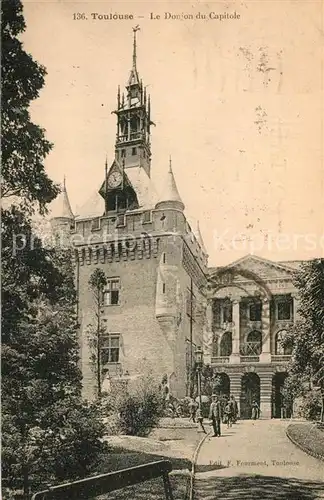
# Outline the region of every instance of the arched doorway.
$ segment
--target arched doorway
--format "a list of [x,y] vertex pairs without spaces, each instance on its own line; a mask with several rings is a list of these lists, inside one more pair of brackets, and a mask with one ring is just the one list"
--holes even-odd
[[241,418],[246,419],[250,419],[252,411],[252,404],[255,400],[260,408],[260,381],[259,376],[253,372],[244,374],[241,381]]
[[273,376],[272,383],[272,418],[290,418],[291,414],[291,410],[290,406],[286,400],[284,399],[283,390],[284,383],[288,375],[287,372],[278,372]]
[[223,335],[220,342],[220,356],[223,357],[227,357],[231,355],[232,353],[232,333],[228,331],[223,334]]

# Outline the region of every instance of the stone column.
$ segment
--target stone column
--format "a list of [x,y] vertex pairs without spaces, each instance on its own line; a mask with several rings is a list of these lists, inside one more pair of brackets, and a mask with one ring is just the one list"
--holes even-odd
[[270,304],[268,298],[264,298],[262,302],[262,314],[261,318],[262,330],[262,351],[260,357],[260,362],[269,363],[271,362],[271,340],[270,317]]
[[230,357],[230,363],[240,363],[240,299],[234,299],[232,303],[233,310],[232,315],[234,326],[232,329],[232,354]]
[[273,372],[267,372],[265,373],[259,373],[260,383],[260,407],[261,413],[260,418],[267,419],[271,418],[272,414],[272,384]]
[[234,396],[236,401],[238,405],[239,413],[238,411],[239,418],[240,416],[240,412],[241,394],[242,374],[240,373],[231,373],[229,374],[230,380],[230,394]]

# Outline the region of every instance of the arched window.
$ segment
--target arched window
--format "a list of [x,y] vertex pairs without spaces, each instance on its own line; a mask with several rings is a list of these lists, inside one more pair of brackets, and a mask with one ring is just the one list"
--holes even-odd
[[220,344],[220,356],[230,356],[232,353],[232,333],[230,332],[225,332],[222,337]]
[[276,333],[275,342],[275,354],[282,355],[291,355],[292,353],[292,345],[288,344],[289,345],[283,345],[283,342],[287,334],[287,330],[281,330]]
[[247,342],[250,347],[251,354],[256,355],[260,355],[262,351],[262,336],[261,332],[254,330],[249,333],[247,338]]

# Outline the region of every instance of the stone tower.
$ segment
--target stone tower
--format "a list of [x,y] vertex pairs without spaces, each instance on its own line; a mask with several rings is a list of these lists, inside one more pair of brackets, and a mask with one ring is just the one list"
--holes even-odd
[[202,343],[204,291],[206,280],[207,255],[188,224],[184,212],[185,207],[178,190],[170,159],[166,174],[165,186],[158,197],[151,181],[151,105],[137,68],[137,27],[133,31],[133,53],[131,70],[124,93],[117,91],[117,108],[114,112],[117,118],[117,131],[114,155],[110,167],[106,159],[104,179],[100,187],[79,210],[70,234],[74,248],[80,329],[80,340],[84,395],[91,398],[96,392],[96,378],[91,361],[91,353],[88,340],[88,328],[96,322],[93,296],[89,286],[89,278],[96,268],[102,269],[107,279],[107,285],[104,289],[100,311],[100,321],[105,331],[102,349],[102,384],[104,389],[109,387],[113,381],[141,376],[149,369],[155,373],[157,381],[166,380],[173,394],[180,397],[184,396],[188,390],[187,373],[193,362],[195,346]]

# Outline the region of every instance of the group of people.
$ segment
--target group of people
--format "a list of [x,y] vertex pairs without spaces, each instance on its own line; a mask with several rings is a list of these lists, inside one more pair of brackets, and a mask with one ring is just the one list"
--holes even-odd
[[[209,418],[213,427],[214,435],[215,437],[221,435],[221,422],[227,425],[228,428],[232,426],[232,424],[236,422],[238,417],[238,405],[233,395],[225,400],[221,401],[217,395],[213,394],[212,397],[212,401],[210,405],[209,414]],[[203,432],[207,433],[203,424],[203,418],[200,406],[193,400],[190,405],[190,418],[194,423],[197,420],[198,423]]]

